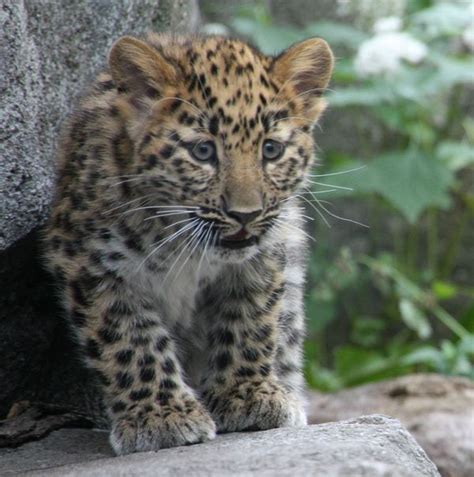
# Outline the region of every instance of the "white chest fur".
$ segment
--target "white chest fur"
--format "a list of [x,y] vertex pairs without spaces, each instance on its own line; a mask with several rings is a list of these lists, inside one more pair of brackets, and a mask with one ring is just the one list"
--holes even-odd
[[215,262],[207,262],[198,256],[188,259],[182,258],[175,263],[171,263],[169,267],[162,271],[152,271],[146,267],[141,267],[137,270],[136,263],[130,263],[131,268],[128,278],[131,287],[134,291],[135,296],[138,300],[142,297],[155,303],[160,318],[168,329],[172,329],[177,326],[182,329],[189,329],[193,324],[193,318],[196,299],[204,281],[210,281],[216,276],[220,269],[220,265]]

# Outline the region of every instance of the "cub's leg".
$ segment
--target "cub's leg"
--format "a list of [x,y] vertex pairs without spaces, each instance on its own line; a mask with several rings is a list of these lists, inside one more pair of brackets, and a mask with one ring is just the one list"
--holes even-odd
[[279,262],[270,256],[253,261],[249,266],[229,266],[205,292],[200,313],[207,317],[209,358],[205,375],[202,382],[202,394],[208,409],[216,422],[218,431],[227,432],[304,425],[306,421],[302,403],[296,390],[291,389],[280,380],[276,355],[280,337],[279,320],[285,293],[284,276]]
[[145,451],[206,441],[215,437],[215,425],[208,413],[195,397],[192,390],[186,385],[182,377],[180,364],[176,356],[175,345],[155,308],[130,292],[130,285],[116,279],[92,275],[83,267],[71,279],[67,280],[66,297],[71,306],[71,315],[73,326],[86,354],[89,365],[97,371],[102,379],[104,396],[111,420],[112,427],[110,441],[114,451],[118,454]]
[[285,290],[281,302],[281,307],[278,319],[278,333],[277,348],[275,358],[275,368],[278,378],[287,390],[300,396],[301,401],[304,401],[304,379],[302,371],[303,365],[303,343],[305,331],[304,299],[303,295],[305,278],[306,249],[300,244],[287,241],[285,249],[281,254],[281,258],[284,264],[284,274]]

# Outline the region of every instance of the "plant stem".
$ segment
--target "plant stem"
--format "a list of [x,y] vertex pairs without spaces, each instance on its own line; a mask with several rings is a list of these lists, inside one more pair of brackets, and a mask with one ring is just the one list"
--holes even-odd
[[449,329],[456,335],[460,338],[467,338],[470,334],[463,326],[459,324],[455,318],[448,313],[442,308],[436,305],[432,307],[433,314]]
[[469,336],[470,334],[457,320],[437,304],[433,302],[430,296],[425,292],[414,282],[407,278],[395,268],[366,256],[358,260],[374,270],[384,274],[403,286],[405,290],[413,301],[434,314],[445,326],[461,339]]

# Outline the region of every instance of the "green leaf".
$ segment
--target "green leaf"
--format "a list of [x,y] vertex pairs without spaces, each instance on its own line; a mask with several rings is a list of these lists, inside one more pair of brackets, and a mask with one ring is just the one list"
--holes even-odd
[[343,387],[343,383],[337,373],[327,368],[320,366],[313,362],[308,364],[305,368],[305,377],[307,381],[311,387],[319,390],[325,392],[333,392],[337,391]]
[[467,308],[462,314],[460,318],[460,323],[470,332],[473,337],[474,335],[474,302],[471,302]]
[[434,5],[433,7],[425,9],[413,15],[412,20],[415,24],[425,29],[429,36],[434,37],[442,35],[456,35],[460,33],[469,25],[470,19],[470,6],[468,1],[463,5],[456,4],[455,2],[442,2]]
[[422,339],[428,338],[432,334],[432,329],[428,319],[421,309],[416,306],[413,302],[407,299],[403,298],[399,301],[399,308],[401,316],[406,325],[411,329],[417,332],[418,336]]
[[345,378],[349,378],[357,374],[372,372],[379,369],[379,367],[385,360],[385,358],[376,352],[348,345],[337,348],[335,352],[335,365],[339,375]]
[[462,124],[466,134],[468,143],[472,145],[474,144],[474,118],[468,116],[467,115],[462,122]]
[[304,38],[304,33],[300,30],[288,27],[280,27],[269,25],[263,25],[254,19],[242,17],[239,17],[232,20],[231,27],[239,33],[250,38],[265,54],[274,54],[280,52],[292,44]]
[[339,84],[351,84],[357,80],[357,76],[352,62],[348,59],[341,59],[336,61],[333,76],[333,81]]
[[353,49],[357,49],[361,43],[367,39],[368,35],[353,27],[347,24],[329,21],[322,21],[313,23],[306,26],[305,31],[306,36],[317,36],[322,38],[329,42],[332,45],[342,45]]
[[443,362],[443,356],[439,350],[432,346],[423,346],[403,356],[402,360],[404,364],[409,365],[416,365],[423,364],[431,366],[434,370],[441,371],[444,369]]
[[[398,151],[384,154],[367,164],[365,168],[356,172],[320,178],[318,182],[325,183],[330,188],[332,184],[340,186],[353,188],[355,193],[378,193],[397,209],[412,223],[416,221],[423,211],[430,207],[447,208],[450,204],[449,188],[454,184],[454,178],[452,172],[443,163],[416,150],[404,152]],[[328,173],[341,172],[337,170]],[[350,169],[346,165],[345,170]]]
[[365,347],[374,346],[378,343],[380,343],[384,332],[386,328],[386,324],[383,320],[372,317],[357,316],[353,324],[353,330],[351,334],[351,338],[354,343],[361,345]]
[[244,3],[239,5],[233,5],[230,9],[230,11],[233,11],[235,18],[249,18],[254,20],[255,22],[264,27],[272,24],[272,19],[271,14],[267,6],[259,2],[254,4],[248,4]]
[[449,188],[453,182],[452,174],[445,166],[421,153],[412,151],[404,153],[398,152],[381,156],[371,163],[367,169],[372,187],[386,199],[406,217],[413,224],[426,208],[434,206],[446,208],[450,205]]
[[440,300],[445,300],[455,297],[458,292],[457,288],[454,284],[443,281],[435,281],[432,286],[432,290],[436,297]]
[[263,53],[273,55],[278,53],[287,48],[292,44],[304,39],[303,32],[289,28],[284,28],[273,26],[271,26],[264,29],[260,29],[254,33],[253,38],[257,45],[259,46]]
[[456,57],[453,55],[448,56],[439,52],[431,52],[429,58],[434,64],[436,68],[431,81],[434,83],[433,89],[437,88],[438,90],[447,89],[457,84],[472,84],[474,67],[474,58],[470,55],[463,57]]
[[326,95],[331,106],[336,107],[359,106],[375,106],[393,101],[395,98],[393,91],[381,84],[370,84],[370,83],[364,86],[341,88]]
[[440,143],[436,151],[436,155],[442,162],[446,164],[449,169],[453,171],[457,171],[470,165],[474,165],[474,147],[465,142],[448,141],[448,140]]
[[464,353],[471,356],[474,356],[474,334],[470,334],[462,339],[459,344],[459,349]]
[[234,30],[243,35],[248,36],[253,36],[254,32],[261,26],[259,24],[254,18],[238,17],[231,20],[231,26]]
[[356,385],[364,382],[368,382],[399,375],[404,372],[404,365],[398,356],[392,357],[386,357],[379,352],[366,350],[353,346],[342,346],[337,349],[335,353],[335,359],[336,371],[342,382],[346,386]]

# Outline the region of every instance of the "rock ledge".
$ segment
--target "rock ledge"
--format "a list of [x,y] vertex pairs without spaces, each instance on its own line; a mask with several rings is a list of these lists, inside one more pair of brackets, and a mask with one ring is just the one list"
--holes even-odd
[[276,429],[262,432],[221,435],[214,441],[199,445],[169,449],[114,458],[107,443],[107,434],[103,432],[73,429],[60,430],[41,441],[25,445],[17,449],[0,449],[0,475],[5,476],[19,474],[33,476],[86,476],[90,477],[127,476],[174,476],[178,475],[197,476],[297,476],[352,477],[439,476],[437,469],[414,439],[397,420],[379,415],[372,415],[344,421],[291,429]]

